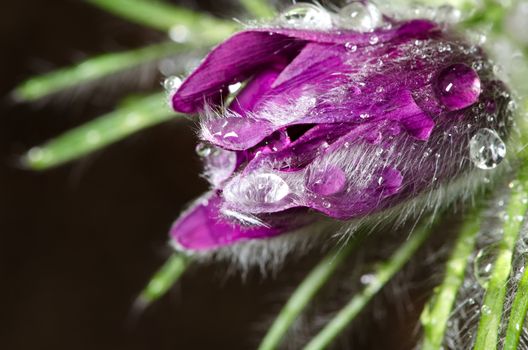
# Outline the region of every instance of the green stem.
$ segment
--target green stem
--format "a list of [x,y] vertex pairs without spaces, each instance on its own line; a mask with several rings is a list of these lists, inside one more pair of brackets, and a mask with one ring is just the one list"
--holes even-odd
[[32,148],[22,159],[24,165],[35,170],[44,170],[77,158],[104,147],[142,129],[165,121],[173,118],[177,115],[164,103],[166,97],[162,92],[129,101],[125,106],[69,131],[41,146]]
[[438,350],[442,349],[442,343],[448,319],[456,299],[457,292],[463,281],[467,265],[473,251],[477,234],[480,228],[480,208],[473,211],[467,218],[456,241],[450,257],[447,263],[445,276],[441,285],[437,287],[431,300],[422,313],[421,320],[423,326],[424,336],[421,350]]
[[138,299],[139,304],[143,306],[147,306],[163,296],[177,281],[185,271],[190,263],[190,259],[185,255],[178,253],[174,253],[154,275],[139,296]]
[[358,238],[339,251],[334,251],[326,256],[308,275],[291,296],[281,311],[259,346],[258,350],[272,350],[277,348],[285,334],[293,323],[320,289],[328,280],[351,252],[357,245]]
[[528,267],[525,265],[525,270],[517,288],[517,290],[513,304],[506,332],[505,344],[503,350],[517,350],[521,334],[528,309]]
[[86,0],[86,1],[111,13],[133,22],[163,31],[168,31],[176,26],[180,26],[180,30],[184,30],[189,36],[188,40],[202,40],[206,44],[214,44],[224,39],[235,31],[238,26],[233,22],[225,21],[203,14],[169,4],[161,1],[145,0]]
[[266,0],[239,0],[245,9],[252,15],[257,18],[269,18],[275,16],[275,11]]
[[[506,337],[504,350],[513,350],[517,349],[521,333],[528,308],[528,269],[526,269],[517,287],[517,291],[514,299],[506,332]],[[510,217],[509,224],[507,225],[508,229],[520,231],[523,223],[517,218],[523,217],[528,209],[528,203],[526,203],[528,199],[528,174],[526,174],[528,166],[524,165],[520,171],[520,184],[515,188],[510,201],[517,202],[510,205],[515,209],[514,214],[519,216]]]
[[75,86],[84,83],[90,82],[134,67],[150,61],[156,60],[176,54],[186,47],[182,45],[169,42],[148,46],[133,50],[123,52],[106,54],[88,59],[72,67],[62,69],[40,76],[27,80],[14,90],[15,98],[22,100],[29,101],[35,100],[43,97]]
[[431,231],[430,227],[423,226],[413,234],[411,238],[400,247],[389,260],[379,265],[376,269],[373,280],[359,294],[355,295],[345,307],[339,311],[337,315],[310,341],[304,349],[307,350],[320,350],[326,348],[354,319],[365,306],[382,288],[408,261],[429,235]]
[[478,327],[476,341],[474,350],[488,350],[497,349],[502,314],[509,277],[511,273],[513,251],[521,229],[522,221],[518,219],[523,217],[528,209],[528,205],[526,202],[526,173],[526,167],[522,167],[520,174],[522,178],[521,183],[513,188],[506,211],[507,218],[504,224],[504,232],[502,240],[499,243],[499,248],[496,260],[488,285],[481,310],[481,315]]

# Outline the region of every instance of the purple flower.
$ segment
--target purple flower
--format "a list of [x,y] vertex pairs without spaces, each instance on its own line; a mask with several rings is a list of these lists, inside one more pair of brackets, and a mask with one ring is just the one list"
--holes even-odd
[[[368,32],[337,28],[322,30],[275,28],[258,28],[237,33],[213,50],[172,96],[172,107],[179,112],[199,114],[202,141],[197,150],[204,160],[206,176],[213,188],[177,220],[171,230],[172,239],[181,249],[193,251],[209,250],[248,240],[274,237],[311,225],[325,217],[343,221],[360,218],[408,203],[410,199],[422,199],[423,209],[465,194],[482,175],[478,159],[495,166],[505,154],[496,151],[507,130],[506,106],[510,98],[503,84],[494,78],[491,65],[480,48],[467,42],[442,25],[426,20],[398,21],[385,17],[384,25]],[[480,137],[475,153],[470,155],[470,139],[484,128],[492,132],[491,137]]]

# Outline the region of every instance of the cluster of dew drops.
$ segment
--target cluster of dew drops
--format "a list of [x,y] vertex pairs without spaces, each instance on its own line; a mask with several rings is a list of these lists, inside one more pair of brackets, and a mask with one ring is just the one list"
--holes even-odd
[[[336,13],[332,13],[321,6],[308,3],[298,3],[289,7],[279,14],[277,18],[272,24],[278,26],[297,29],[330,30],[334,28],[350,30],[361,32],[373,32],[378,28],[390,29],[391,23],[386,22],[380,9],[380,5],[373,2],[351,1]],[[488,128],[482,128],[473,135],[469,144],[469,157],[477,168],[486,170],[496,168],[506,156],[506,145],[496,131]],[[445,22],[453,22],[459,19],[460,14],[451,7],[445,6],[435,9],[428,7],[416,7],[410,10],[407,16],[425,17]],[[169,76],[164,80],[163,85],[168,97],[172,96],[182,83],[182,79],[177,76]],[[457,79],[453,76],[453,82],[444,85],[446,89],[443,93],[448,94],[455,91],[461,91],[456,88]],[[373,46],[378,43],[378,37],[373,33],[369,41]],[[345,47],[350,51],[354,51],[358,48],[351,43],[346,43]],[[235,93],[241,83],[237,83],[233,88],[229,87],[231,93]]]

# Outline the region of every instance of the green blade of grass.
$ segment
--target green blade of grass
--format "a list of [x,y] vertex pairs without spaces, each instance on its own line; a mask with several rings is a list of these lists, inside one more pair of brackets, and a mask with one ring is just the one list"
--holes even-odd
[[442,343],[449,316],[453,308],[458,290],[463,281],[467,265],[473,251],[475,245],[476,237],[480,228],[480,210],[476,209],[467,217],[459,235],[447,264],[446,269],[445,276],[442,282],[435,290],[434,295],[431,300],[422,313],[421,318],[424,336],[421,350],[438,350],[442,349]]
[[170,42],[152,45],[129,51],[105,54],[88,59],[72,67],[62,69],[40,76],[32,78],[24,82],[14,90],[14,94],[15,98],[25,101],[32,101],[75,86],[81,84],[89,82],[132,68],[141,64],[173,55],[181,51],[187,47],[183,45]]
[[275,16],[275,11],[272,6],[270,6],[269,2],[265,0],[238,0],[248,12],[252,15],[257,18],[269,18]]
[[190,258],[180,253],[174,253],[154,275],[139,296],[136,302],[143,307],[146,307],[163,296],[178,280],[187,268],[190,262]]
[[361,238],[357,238],[346,246],[339,250],[331,252],[320,262],[316,266],[301,283],[290,297],[286,304],[281,311],[259,346],[258,350],[272,350],[277,348],[286,333],[293,323],[320,289],[328,280],[351,252],[357,245]]
[[367,285],[364,289],[354,296],[344,308],[340,310],[334,318],[306,345],[305,350],[321,350],[327,348],[334,340],[355,318],[360,312],[370,301],[386,284],[409,260],[416,251],[428,237],[431,231],[430,227],[424,226],[414,232],[410,239],[406,242],[394,253],[390,259],[380,264],[375,268],[373,281]]
[[523,217],[528,209],[528,205],[526,201],[526,174],[526,167],[522,167],[520,174],[524,180],[519,184],[513,187],[512,191],[506,211],[506,218],[504,224],[504,234],[499,244],[497,256],[481,308],[481,314],[479,322],[474,350],[490,350],[497,349],[502,315],[508,283],[508,279],[511,274],[512,261],[513,251],[521,229],[522,221],[518,219]]
[[528,309],[528,267],[525,266],[525,269],[517,288],[516,294],[514,299],[506,332],[506,335],[503,350],[514,350],[518,349],[519,340],[523,329]]
[[135,99],[127,102],[126,106],[120,108],[63,134],[41,146],[32,148],[22,159],[23,164],[30,169],[43,170],[56,166],[83,156],[124,138],[138,131],[173,118],[177,115],[169,108],[165,102],[166,97],[162,92],[145,97]]
[[[524,322],[528,308],[528,270],[525,266],[525,270],[519,282],[512,306],[511,312],[506,331],[505,341],[503,350],[513,350],[517,349]],[[518,230],[518,236],[523,224],[522,219],[528,210],[528,164],[524,163],[519,170],[519,177],[517,186],[514,187],[509,206],[512,214],[518,216],[510,216],[509,223],[505,225],[505,230]]]
[[89,3],[124,19],[162,31],[168,31],[177,26],[188,33],[188,41],[200,40],[207,44],[214,44],[224,39],[235,31],[237,26],[234,22],[221,20],[208,15],[183,8],[162,1],[144,0],[85,0]]

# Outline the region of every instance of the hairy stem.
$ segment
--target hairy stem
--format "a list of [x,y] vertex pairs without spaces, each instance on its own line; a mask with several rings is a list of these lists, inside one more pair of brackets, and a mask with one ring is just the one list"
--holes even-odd
[[[504,234],[499,244],[498,253],[488,285],[481,310],[481,316],[479,322],[474,350],[491,350],[497,348],[501,321],[508,281],[511,272],[513,251],[520,232],[523,217],[528,209],[528,205],[526,201],[527,194],[525,186],[526,182],[522,181],[521,183],[513,187],[511,196],[506,211],[506,218],[504,224]],[[521,174],[527,170],[525,166],[524,169]],[[526,175],[521,175],[525,179]]]
[[16,99],[27,101],[32,101],[81,84],[91,82],[109,75],[124,71],[144,63],[170,56],[189,48],[180,44],[169,42],[147,46],[133,50],[123,52],[106,54],[90,58],[72,67],[65,68],[40,76],[35,77],[28,80],[23,83],[14,90],[14,95]]
[[269,2],[265,0],[238,0],[243,6],[250,14],[257,18],[269,18],[274,16],[275,12],[272,6],[270,6]]
[[88,2],[109,12],[128,20],[145,26],[164,31],[168,31],[176,26],[180,26],[181,30],[185,30],[189,35],[189,41],[194,39],[203,41],[207,44],[213,44],[224,39],[231,34],[237,27],[236,23],[215,18],[205,14],[178,7],[162,1],[142,0],[87,0]]
[[164,102],[165,98],[163,93],[158,93],[149,96],[135,99],[126,105],[81,126],[71,130],[41,146],[33,147],[22,159],[23,165],[35,170],[44,170],[80,157],[111,144],[147,127],[155,125],[175,117],[176,115]]
[[431,300],[422,313],[421,320],[423,326],[424,336],[421,350],[438,350],[442,349],[442,343],[449,316],[453,308],[458,290],[463,281],[467,265],[473,251],[477,235],[480,228],[480,208],[473,211],[467,218],[455,243],[455,246],[447,263],[445,275],[443,281],[435,290],[434,295]]
[[354,296],[344,308],[340,310],[334,318],[310,341],[304,349],[307,350],[322,350],[329,346],[334,340],[355,318],[360,312],[370,301],[386,284],[409,260],[430,234],[431,230],[429,226],[423,226],[411,235],[411,238],[400,247],[398,249],[389,260],[379,264],[375,269],[373,280],[358,294]]
[[138,298],[138,303],[144,307],[148,305],[162,297],[177,281],[185,271],[190,263],[190,259],[185,255],[178,253],[174,253],[154,275],[141,293]]
[[359,238],[353,241],[338,251],[334,251],[327,255],[309,274],[297,288],[281,311],[259,346],[258,350],[272,350],[277,348],[285,334],[299,315],[306,307],[320,289],[328,280],[351,252],[357,245]]

